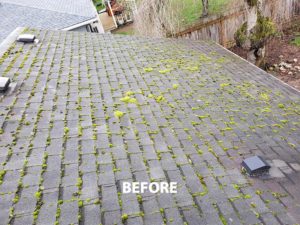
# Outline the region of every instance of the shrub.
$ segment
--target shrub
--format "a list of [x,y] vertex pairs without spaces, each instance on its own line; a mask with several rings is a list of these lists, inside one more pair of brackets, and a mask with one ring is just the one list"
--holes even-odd
[[259,48],[263,46],[264,46],[264,44],[270,37],[274,36],[276,32],[276,28],[275,25],[269,17],[265,17],[260,14],[262,13],[258,13],[257,23],[256,24],[251,33],[250,37],[251,43],[254,48]]
[[234,38],[236,42],[237,46],[241,47],[246,41],[247,39],[247,22],[243,23],[241,27],[237,30],[234,36]]

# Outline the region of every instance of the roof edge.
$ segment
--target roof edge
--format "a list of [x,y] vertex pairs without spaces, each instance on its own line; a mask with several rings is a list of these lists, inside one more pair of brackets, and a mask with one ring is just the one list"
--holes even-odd
[[219,43],[215,43],[219,46],[228,52],[229,52],[240,59],[259,70],[264,74],[271,77],[271,79],[277,80],[278,81],[291,91],[294,93],[299,95],[300,94],[300,90],[297,89],[288,84],[276,77],[253,64],[248,61],[240,56],[233,52],[232,52],[220,44]]
[[16,40],[18,36],[21,32],[25,30],[25,27],[18,27],[8,35],[0,44],[0,59],[3,55],[10,47]]
[[61,30],[65,31],[69,31],[85,25],[87,25],[93,22],[98,21],[97,17],[95,15],[95,17],[79,23],[73,24],[73,25],[62,28]]

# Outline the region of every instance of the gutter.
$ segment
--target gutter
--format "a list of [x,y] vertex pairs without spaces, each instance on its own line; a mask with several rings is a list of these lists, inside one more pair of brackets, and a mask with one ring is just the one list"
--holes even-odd
[[74,25],[70,26],[60,29],[60,30],[69,31],[77,28],[83,26],[90,24],[99,20],[95,17],[95,18],[84,21],[85,22],[78,23]]

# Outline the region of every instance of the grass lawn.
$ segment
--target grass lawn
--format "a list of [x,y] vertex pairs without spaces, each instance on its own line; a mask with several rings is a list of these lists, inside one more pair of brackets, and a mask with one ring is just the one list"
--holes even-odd
[[[202,0],[171,0],[174,13],[179,21],[175,21],[180,25],[181,28],[187,27],[195,22],[201,18],[202,12]],[[209,0],[209,15],[217,14],[221,13],[225,11],[229,8],[231,9],[234,2],[241,1],[239,0]],[[123,27],[125,28],[121,28],[113,32],[114,33],[128,35],[133,35],[134,33],[134,27],[126,28],[127,26]],[[101,0],[94,0],[94,4],[96,1],[101,2]],[[140,0],[136,0],[137,4]],[[238,4],[234,4],[235,7]]]
[[117,31],[111,32],[114,34],[129,35],[134,35],[135,34],[134,30],[129,30],[131,31]]
[[296,37],[295,38],[291,43],[292,43],[292,44],[297,46],[300,47],[300,36]]
[[[174,0],[176,5],[178,4],[178,6],[180,10],[180,18],[184,25],[188,25],[194,22],[201,17],[202,13],[202,1],[200,0]],[[209,0],[209,14],[217,14],[227,9],[227,6],[235,0]]]
[[102,10],[104,7],[105,9],[105,5],[102,4],[102,0],[93,0],[93,2],[97,10],[98,11]]
[[298,47],[300,47],[300,20],[298,19],[299,20],[295,20],[293,23],[291,28],[292,32],[292,36],[294,37],[292,41],[290,43]]

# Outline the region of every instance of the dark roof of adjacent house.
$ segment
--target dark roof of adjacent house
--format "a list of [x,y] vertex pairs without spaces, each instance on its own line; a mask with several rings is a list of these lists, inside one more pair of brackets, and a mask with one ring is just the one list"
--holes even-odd
[[2,3],[7,3],[21,6],[34,8],[39,9],[46,10],[63,13],[65,14],[80,15],[78,16],[88,17],[95,16],[96,11],[93,7],[93,4],[91,0],[75,0],[77,1],[71,0],[1,0]]
[[90,0],[78,0],[74,1],[68,0],[56,0],[52,1],[46,0],[0,0],[0,42],[17,27],[33,27],[43,29],[62,29],[76,25],[95,18],[97,17],[96,10]]
[[[45,220],[48,224],[80,224],[120,224],[125,221],[129,224],[162,224],[168,220],[171,224],[273,224],[294,224],[299,221],[300,149],[300,94],[275,78],[212,42],[168,39],[158,39],[129,36],[58,31],[28,30],[40,40],[39,44],[25,44],[15,42],[16,32],[6,40],[6,49],[0,60],[0,75],[11,78],[16,88],[0,97],[0,202],[0,216],[3,224],[44,224]],[[123,181],[165,181],[178,183],[178,194],[154,194],[147,192],[141,195],[120,193]],[[255,155],[261,156],[271,165],[270,176],[252,178],[242,173],[240,165],[243,159]]]

